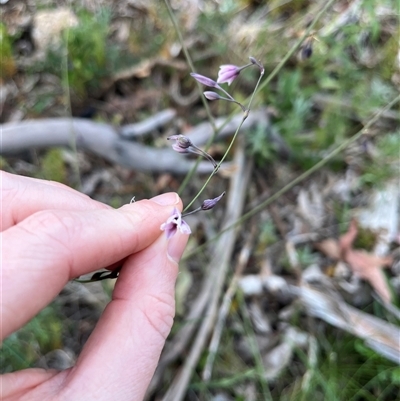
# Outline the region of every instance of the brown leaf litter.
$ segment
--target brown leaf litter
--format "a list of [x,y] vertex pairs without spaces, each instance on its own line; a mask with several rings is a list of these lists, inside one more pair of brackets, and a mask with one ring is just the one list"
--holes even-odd
[[331,238],[316,244],[316,247],[326,255],[331,258],[338,261],[340,260],[346,263],[351,269],[354,274],[370,283],[370,284],[385,303],[391,303],[391,292],[383,273],[381,269],[390,265],[393,261],[392,256],[381,257],[365,251],[353,249],[353,244],[358,234],[358,230],[356,220],[351,220],[348,231],[337,240]]

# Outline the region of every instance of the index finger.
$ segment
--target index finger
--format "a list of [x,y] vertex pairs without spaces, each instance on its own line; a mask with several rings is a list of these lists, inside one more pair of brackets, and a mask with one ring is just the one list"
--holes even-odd
[[[12,227],[0,234],[3,242],[2,269],[2,293],[0,311],[3,326],[2,335],[6,336],[26,322],[53,299],[61,290],[68,280],[112,264],[147,247],[161,235],[160,226],[169,216],[173,205],[181,206],[178,194],[170,193],[154,198],[155,201],[140,201],[117,210],[69,211],[61,211],[53,210],[34,214],[16,226]],[[163,201],[168,200],[170,206],[159,204],[161,197]]]
[[90,197],[60,183],[20,176],[1,171],[0,173],[1,191],[1,203],[2,207],[0,232],[20,222],[29,216],[39,211],[48,209],[71,210],[84,210],[107,209],[111,207],[91,199]]

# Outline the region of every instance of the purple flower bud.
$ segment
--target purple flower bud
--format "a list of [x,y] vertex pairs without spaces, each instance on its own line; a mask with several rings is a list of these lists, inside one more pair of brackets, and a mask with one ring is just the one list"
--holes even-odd
[[222,198],[225,194],[225,190],[221,195],[213,199],[204,200],[201,207],[202,210],[209,210],[213,208]]
[[167,239],[171,238],[178,230],[183,234],[191,234],[191,230],[189,226],[182,218],[181,214],[177,208],[174,208],[171,215],[167,220],[167,221],[160,226],[161,231],[165,231]]
[[217,100],[221,98],[220,95],[219,96],[216,92],[210,91],[207,91],[203,92],[204,96],[209,100]]
[[264,71],[264,66],[258,61],[253,57],[249,57],[250,61],[253,65],[257,65],[260,69],[261,73],[265,72]]
[[174,150],[180,153],[190,153],[192,152],[188,149],[192,146],[192,143],[190,139],[182,135],[174,135],[167,138],[169,140],[176,140],[176,143],[173,144],[172,147]]
[[250,56],[249,59],[250,60],[252,64],[258,65],[258,63],[256,59],[254,57]]
[[240,67],[233,65],[221,65],[220,68],[218,75],[217,83],[225,83],[227,82],[229,86],[233,81],[233,80],[239,76],[241,69]]
[[202,150],[193,144],[189,138],[183,135],[174,135],[167,138],[169,140],[177,140],[175,141],[177,142],[172,145],[173,150],[174,150],[180,153],[193,153],[199,155],[200,155],[206,158],[212,163],[214,167],[217,167],[217,163],[215,161],[212,157],[212,156]]
[[210,87],[218,87],[218,86],[217,82],[209,78],[199,74],[195,73],[191,73],[190,75],[199,82],[204,85]]

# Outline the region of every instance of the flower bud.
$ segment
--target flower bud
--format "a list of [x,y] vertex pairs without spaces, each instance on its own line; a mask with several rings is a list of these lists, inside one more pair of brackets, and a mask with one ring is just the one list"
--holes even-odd
[[183,135],[174,135],[167,138],[169,140],[174,140],[177,142],[171,146],[176,151],[182,153],[190,153],[189,149],[192,145],[192,144],[191,140]]
[[210,91],[207,91],[203,92],[204,96],[209,100],[217,100],[221,98],[220,95],[219,96],[216,92]]
[[199,82],[204,85],[210,87],[218,87],[218,86],[217,82],[209,78],[199,74],[195,73],[191,73],[190,75]]
[[222,198],[225,194],[226,192],[224,191],[221,195],[213,199],[204,200],[202,205],[201,208],[203,210],[209,210],[213,208]]
[[264,66],[258,61],[253,57],[250,56],[249,58],[250,62],[254,65],[257,65],[260,69],[260,70],[263,74],[264,70]]

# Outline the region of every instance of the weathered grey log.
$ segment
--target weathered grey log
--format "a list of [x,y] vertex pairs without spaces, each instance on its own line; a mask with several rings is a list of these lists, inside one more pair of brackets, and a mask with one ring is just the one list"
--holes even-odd
[[129,138],[135,138],[142,137],[152,132],[153,130],[165,125],[171,121],[176,117],[176,110],[172,109],[166,109],[140,122],[126,125],[121,127],[119,134],[124,137]]
[[[14,123],[7,123],[0,126],[1,137],[0,154],[5,156],[14,155],[30,149],[38,149],[52,147],[72,146],[75,140],[77,148],[88,151],[103,157],[111,162],[140,171],[149,172],[169,172],[177,174],[186,174],[193,165],[193,161],[173,151],[169,147],[158,149],[128,140],[127,137],[139,137],[144,135],[158,127],[171,121],[175,115],[175,110],[167,109],[142,122],[117,128],[111,125],[78,118],[53,118],[38,120],[30,120]],[[185,133],[198,146],[204,145],[214,133],[210,123],[202,123]],[[241,135],[245,135],[248,130],[254,128],[259,124],[268,127],[269,121],[267,113],[263,110],[251,111],[241,129]],[[220,139],[233,135],[242,119],[242,114],[237,114],[219,132],[216,139]],[[199,164],[198,169],[199,174],[210,173],[213,168],[210,163],[204,161]],[[221,127],[227,118],[219,118],[215,121],[217,128]],[[228,168],[228,162],[223,165]]]
[[[205,122],[198,125],[189,131],[185,133],[192,141],[197,146],[205,144],[213,134],[213,128],[209,122]],[[259,109],[259,110],[250,111],[250,113],[243,125],[240,132],[244,133],[250,129],[255,128],[258,124],[262,124],[265,126],[269,126],[269,118],[267,112],[264,110]],[[216,138],[221,139],[233,135],[240,123],[243,117],[243,113],[240,113],[235,116],[221,129]],[[226,117],[216,118],[215,123],[217,129],[225,123]]]
[[[72,118],[51,118],[39,120],[29,120],[16,123],[7,123],[0,126],[1,138],[0,154],[5,156],[18,154],[29,149],[38,149],[42,148],[71,146],[75,140],[77,148],[88,151],[103,157],[109,161],[139,171],[150,172],[169,172],[179,174],[185,174],[195,163],[170,148],[157,149],[121,138],[113,126],[84,119]],[[214,169],[211,163],[203,161],[198,165],[198,172],[202,174],[209,173]]]

